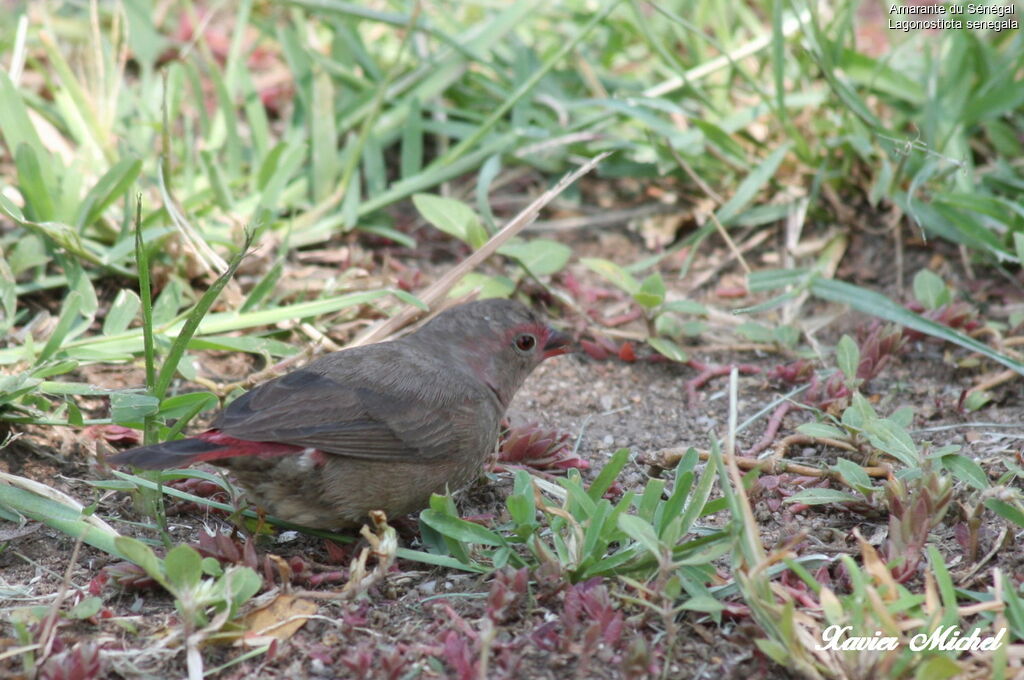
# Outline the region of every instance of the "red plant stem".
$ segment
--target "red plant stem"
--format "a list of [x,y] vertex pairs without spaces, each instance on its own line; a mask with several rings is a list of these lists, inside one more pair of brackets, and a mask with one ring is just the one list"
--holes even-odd
[[775,410],[769,420],[761,439],[749,449],[743,452],[744,456],[751,457],[755,456],[770,447],[776,436],[781,426],[783,419],[792,407],[792,402],[788,401],[783,401]]
[[734,366],[741,375],[753,375],[761,373],[761,368],[750,364],[709,365],[694,359],[686,362],[686,365],[695,370],[699,371],[698,375],[685,383],[689,402],[693,407],[699,400],[697,390],[703,387],[711,380],[717,377],[726,376],[730,373]]

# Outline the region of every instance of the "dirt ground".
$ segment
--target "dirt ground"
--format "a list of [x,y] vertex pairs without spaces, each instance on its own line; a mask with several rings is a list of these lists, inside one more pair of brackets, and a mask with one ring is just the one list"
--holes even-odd
[[[753,642],[759,633],[747,617],[727,616],[719,626],[704,614],[685,614],[674,633],[627,601],[614,606],[634,629],[642,631],[646,649],[632,637],[604,643],[588,639],[583,617],[566,619],[566,602],[581,593],[538,579],[529,595],[514,600],[504,624],[492,632],[482,615],[495,579],[401,561],[389,577],[357,602],[317,601],[317,615],[273,651],[230,667],[219,678],[411,677],[476,677],[478,659],[489,658],[486,677],[587,678],[647,677],[653,670],[672,678],[785,678],[791,675],[759,653]],[[572,435],[580,455],[592,465],[583,475],[590,479],[617,448],[629,447],[632,458],[619,480],[624,489],[641,486],[652,470],[638,459],[675,446],[708,450],[712,437],[725,433],[727,412],[726,377],[720,377],[699,388],[699,402],[690,404],[686,383],[698,374],[693,367],[666,362],[599,360],[580,354],[547,361],[533,374],[508,411],[513,424],[535,423]],[[966,353],[933,340],[913,340],[883,373],[861,389],[884,414],[906,405],[915,408],[915,440],[959,445],[986,469],[1000,470],[999,461],[1019,454],[1023,415],[1020,381],[997,387],[992,403],[971,414],[957,408],[962,393],[995,367],[960,368],[954,363]],[[160,641],[174,624],[173,601],[159,590],[127,591],[109,584],[98,589],[114,618],[63,622],[60,637],[68,644],[85,638],[103,646],[104,677],[183,677],[184,653],[178,648],[161,648]],[[0,606],[5,615],[0,646],[21,644],[8,617],[18,607],[49,605],[62,582],[75,541],[46,527],[0,524]],[[100,516],[140,519],[124,494],[99,493],[81,481],[101,474],[88,458],[95,445],[66,430],[26,428],[24,436],[0,452],[0,469],[41,480],[87,503],[98,500]],[[857,554],[853,529],[878,546],[886,535],[886,518],[856,514],[830,506],[814,506],[795,513],[766,493],[753,499],[765,546],[806,531],[806,549],[828,555]],[[702,351],[702,344],[740,344],[726,324],[711,323],[708,333],[687,348],[693,358],[715,366],[740,362],[764,369],[762,374],[741,376],[739,384],[739,422],[759,413],[788,390],[763,375],[788,358],[766,351]],[[999,319],[1022,298],[1019,284],[987,297],[978,282],[998,275],[975,270],[973,282],[963,273],[955,256],[924,247],[908,252],[907,281],[917,266],[931,266],[983,299],[989,318]],[[579,231],[560,235],[578,255],[601,254],[627,264],[642,250],[639,236],[621,228],[595,237]],[[994,523],[982,528],[980,554],[993,556],[971,584],[981,589],[996,565],[1012,575],[1024,571],[1024,549]],[[313,571],[340,570],[322,539],[299,535],[286,542],[264,542],[257,551],[305,561]],[[468,490],[459,501],[463,515],[497,514],[512,477],[502,472]],[[804,307],[807,318],[837,317],[814,336],[825,349],[869,320],[811,301]],[[84,545],[70,573],[70,596],[86,592],[101,568],[117,560]],[[171,534],[178,540],[193,540],[202,526],[225,532],[224,518],[186,508],[169,514]],[[734,300],[715,293],[738,275],[735,267],[725,267],[712,283],[692,295],[720,309],[753,304],[751,298]],[[932,537],[954,572],[965,568],[953,530],[960,517],[955,510]],[[112,387],[138,380],[138,371],[127,367],[93,367],[86,374],[92,383]],[[857,282],[896,297],[891,271],[865,268],[853,275]],[[790,451],[790,460],[818,466],[835,461],[837,451],[810,447]],[[212,372],[227,380],[255,368],[251,361],[221,358]],[[876,262],[871,238],[856,235],[850,249],[854,261]],[[742,449],[760,440],[768,417],[764,413],[740,433]],[[235,658],[242,650],[224,645],[207,650],[207,669]],[[19,677],[23,670],[17,655],[0,660],[0,677]],[[795,409],[784,421],[780,437],[814,416]],[[572,264],[571,273],[591,285],[606,285],[582,267]],[[400,530],[404,545],[416,545],[414,521]],[[688,287],[663,271],[676,291]],[[725,258],[718,250],[707,261]]]

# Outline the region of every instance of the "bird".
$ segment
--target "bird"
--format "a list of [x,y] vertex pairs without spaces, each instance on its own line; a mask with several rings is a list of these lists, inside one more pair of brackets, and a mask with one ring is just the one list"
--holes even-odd
[[507,299],[485,299],[449,307],[412,333],[395,340],[344,349],[324,355],[301,368],[258,385],[229,404],[203,432],[187,438],[133,448],[108,457],[110,463],[146,469],[181,468],[204,461],[228,469],[261,510],[289,522],[321,530],[358,527],[374,511],[382,511],[389,517],[401,517],[427,507],[432,494],[455,492],[476,478],[497,440],[501,422],[511,400],[531,372],[545,359],[570,352],[571,338],[549,326],[521,302]]

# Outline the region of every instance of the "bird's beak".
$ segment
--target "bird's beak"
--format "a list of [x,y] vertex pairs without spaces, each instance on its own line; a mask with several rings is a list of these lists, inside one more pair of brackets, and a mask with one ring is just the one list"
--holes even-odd
[[543,348],[543,358],[546,359],[551,357],[565,354],[571,352],[571,347],[572,339],[566,334],[549,327],[546,341]]

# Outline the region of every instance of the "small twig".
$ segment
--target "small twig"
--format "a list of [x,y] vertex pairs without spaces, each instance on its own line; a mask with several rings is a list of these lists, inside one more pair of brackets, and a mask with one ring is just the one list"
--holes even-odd
[[265,627],[251,634],[251,639],[257,639],[262,637],[277,629],[297,621],[319,620],[340,627],[345,627],[346,623],[333,617],[315,614],[295,614]]
[[[681,74],[644,90],[642,96],[656,98],[688,85],[694,81],[700,80],[717,71],[728,67],[771,45],[774,35],[769,31],[737,47],[730,52],[722,54],[712,59],[703,62]],[[786,18],[782,23],[781,34],[787,37],[797,32],[813,15],[809,8]],[[831,17],[831,11],[826,7],[815,9],[823,17]]]
[[329,352],[337,351],[341,349],[332,339],[318,330],[311,323],[303,323],[298,326],[308,337],[314,341],[315,345],[319,345]]
[[[735,463],[742,471],[758,470],[769,475],[790,474],[816,478],[828,478],[846,484],[842,476],[833,470],[826,470],[776,458],[757,459],[744,456],[736,456]],[[673,469],[690,447],[679,447],[661,450],[651,456],[642,456],[641,462],[662,469]],[[872,478],[887,478],[891,473],[889,466],[863,467],[864,471]],[[707,451],[698,451],[699,460],[707,462],[711,454]]]
[[220,383],[198,376],[193,381],[209,390],[221,398],[228,395],[237,389],[247,389],[268,379],[278,377],[283,374],[295,364],[309,359],[318,353],[322,347],[315,343],[307,346],[299,353],[267,367],[262,370],[252,374],[241,380],[228,383]]
[[748,252],[762,243],[774,233],[771,229],[763,229],[756,232],[739,246],[736,251],[730,251],[729,255],[716,263],[714,267],[694,277],[683,293],[688,296],[702,287],[711,280],[717,278],[718,274],[735,259],[737,250],[740,254]]
[[562,218],[547,220],[539,220],[524,228],[525,231],[535,232],[540,231],[570,231],[584,228],[589,229],[626,224],[633,220],[658,215],[670,214],[679,208],[660,203],[656,203],[625,209],[604,211],[594,214],[585,214]]
[[699,188],[719,207],[725,202],[721,196],[711,188],[679,153],[671,143],[666,141],[666,147],[676,162]]
[[748,569],[756,569],[765,564],[767,556],[760,540],[759,526],[754,516],[752,506],[738,467],[736,446],[738,413],[738,370],[735,366],[730,369],[728,388],[729,405],[725,443],[723,454],[741,517],[737,518],[745,527],[741,539],[747,546],[739,549],[747,564]]
[[981,560],[976,562],[966,573],[959,577],[958,582],[962,585],[966,585],[970,580],[982,567],[993,559],[1004,547],[1004,543],[1009,529],[1004,525],[997,540],[994,543],[992,548]]
[[842,449],[851,452],[856,453],[860,452],[858,448],[850,443],[832,438],[824,437],[814,437],[809,435],[799,434],[794,434],[786,437],[779,441],[773,448],[773,454],[771,459],[780,460],[784,458],[787,452],[792,446],[799,445],[824,445]]
[[989,390],[1020,377],[1020,375],[1016,370],[1007,369],[976,384],[967,391],[966,395]]
[[710,213],[710,218],[735,259],[737,259],[748,276],[751,272],[751,269],[745,260],[742,254],[738,249],[735,243],[714,213]]
[[42,652],[38,658],[41,664],[51,653],[57,627],[56,622],[60,608],[70,589],[72,574],[77,564],[78,555],[82,544],[82,538],[80,535],[75,542],[71,557],[68,562],[58,594],[51,605],[41,630]]

